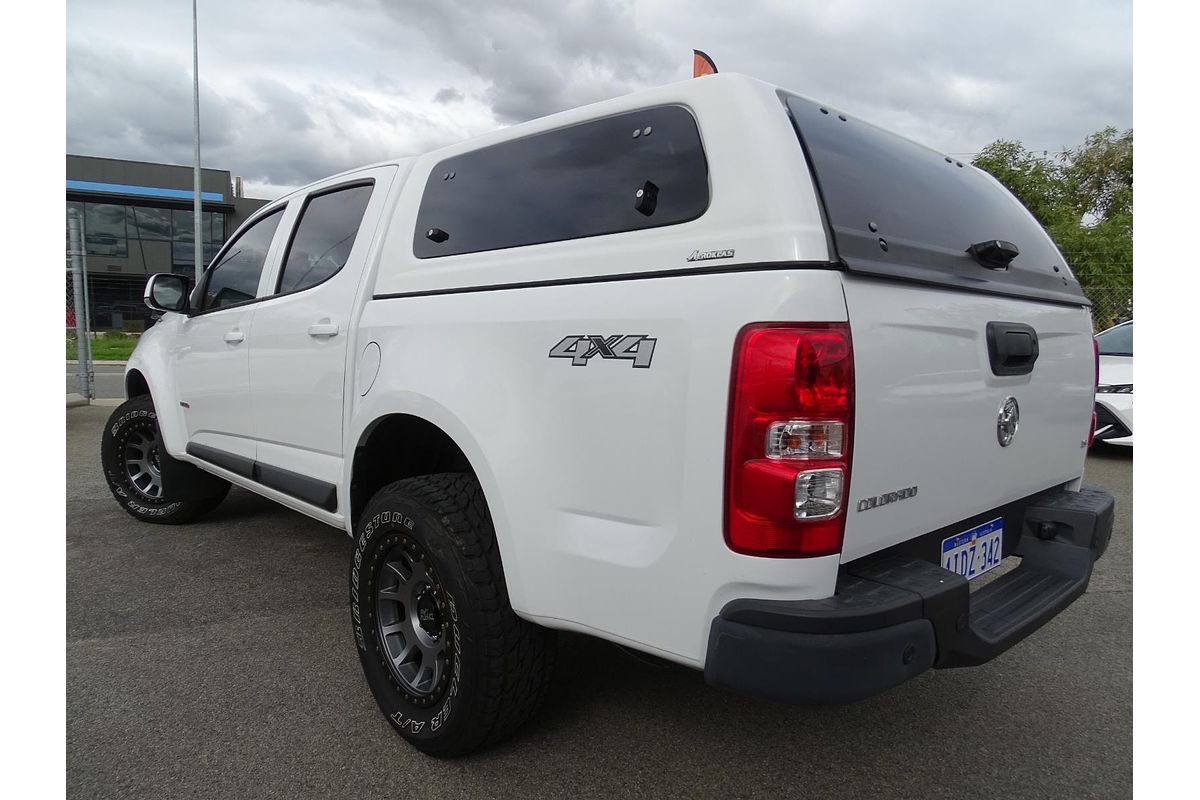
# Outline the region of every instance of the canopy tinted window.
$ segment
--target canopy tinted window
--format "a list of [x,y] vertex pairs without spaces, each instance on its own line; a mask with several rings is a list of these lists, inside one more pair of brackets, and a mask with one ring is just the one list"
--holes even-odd
[[[783,95],[817,180],[838,255],[852,271],[1018,296],[1088,304],[1073,277],[1038,221],[993,179],[975,167],[861,121],[794,95]],[[972,245],[999,240],[1015,244],[1020,253],[1006,265],[989,268],[967,252]]]
[[692,220],[703,214],[709,203],[708,170],[696,123],[689,111],[676,105],[612,116],[446,158],[433,169],[425,187],[414,236],[414,253],[423,258],[506,248],[664,226]]

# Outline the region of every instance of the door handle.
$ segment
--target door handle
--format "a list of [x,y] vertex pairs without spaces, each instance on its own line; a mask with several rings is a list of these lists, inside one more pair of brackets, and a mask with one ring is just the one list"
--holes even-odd
[[308,328],[308,335],[315,337],[331,337],[336,336],[339,332],[339,327],[337,323],[325,322],[311,324]]
[[226,343],[235,344],[242,342],[244,339],[244,334],[239,330],[234,330],[224,333],[224,340]]

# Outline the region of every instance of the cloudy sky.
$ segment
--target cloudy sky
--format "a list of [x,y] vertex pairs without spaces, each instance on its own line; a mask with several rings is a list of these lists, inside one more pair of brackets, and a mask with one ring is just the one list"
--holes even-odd
[[[390,157],[415,154],[492,129],[642,88],[690,78],[692,47],[708,51],[722,71],[747,74],[811,96],[947,152],[969,155],[996,138],[1014,138],[1037,150],[1074,145],[1103,125],[1132,126],[1131,0],[1008,0],[1004,2],[863,0],[558,0],[199,0],[203,164],[246,176],[248,195],[269,198],[327,174]],[[67,152],[187,164],[192,160],[191,7],[186,0],[67,0]]]

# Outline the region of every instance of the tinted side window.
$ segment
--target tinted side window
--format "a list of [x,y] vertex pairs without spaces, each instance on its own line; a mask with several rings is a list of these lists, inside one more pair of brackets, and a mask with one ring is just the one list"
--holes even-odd
[[1133,356],[1133,328],[1132,324],[1117,327],[1100,334],[1096,337],[1098,342],[1100,355],[1122,355]]
[[337,273],[347,262],[374,186],[369,184],[349,187],[310,197],[302,212],[287,253],[277,289],[281,293],[298,291],[320,283]]
[[202,310],[220,308],[254,299],[270,245],[281,217],[282,208],[258,221],[239,236],[230,246],[221,260],[212,269],[208,277],[201,306]]
[[491,250],[677,224],[697,218],[708,208],[709,192],[707,164],[696,123],[690,112],[679,106],[667,106],[623,114],[488,147],[446,159],[434,167],[425,187],[414,236],[414,254],[423,258]]

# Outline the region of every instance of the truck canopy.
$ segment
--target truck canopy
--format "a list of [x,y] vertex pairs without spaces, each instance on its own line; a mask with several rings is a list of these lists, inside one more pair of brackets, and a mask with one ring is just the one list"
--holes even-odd
[[[831,248],[851,272],[941,285],[952,288],[1078,305],[1090,305],[1059,251],[1031,213],[994,178],[973,166],[800,96],[780,92],[794,123],[817,184],[832,239]],[[1020,254],[1008,259],[989,244],[1015,245]],[[974,245],[982,246],[979,258],[968,252]]]

